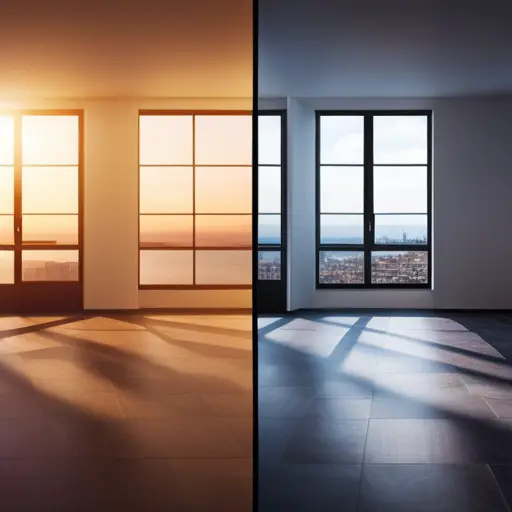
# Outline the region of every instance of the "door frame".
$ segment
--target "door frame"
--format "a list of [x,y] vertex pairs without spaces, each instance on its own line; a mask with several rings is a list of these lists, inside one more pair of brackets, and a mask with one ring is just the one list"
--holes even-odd
[[[281,119],[281,233],[281,241],[280,245],[267,245],[257,244],[257,260],[259,261],[259,251],[279,251],[281,254],[281,280],[258,280],[257,287],[257,314],[279,314],[284,313],[288,310],[287,290],[288,286],[287,271],[287,258],[288,254],[287,247],[287,223],[288,219],[287,202],[287,113],[286,109],[263,109],[258,111],[258,116],[279,116]],[[260,165],[258,161],[258,173]],[[257,213],[259,220],[259,210]]]

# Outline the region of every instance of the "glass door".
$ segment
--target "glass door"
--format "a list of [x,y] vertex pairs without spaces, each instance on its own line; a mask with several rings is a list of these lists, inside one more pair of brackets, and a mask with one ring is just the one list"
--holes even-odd
[[82,245],[83,241],[82,218],[82,113],[74,111],[33,111],[4,114],[0,120],[0,313],[40,313],[77,311],[82,309]]

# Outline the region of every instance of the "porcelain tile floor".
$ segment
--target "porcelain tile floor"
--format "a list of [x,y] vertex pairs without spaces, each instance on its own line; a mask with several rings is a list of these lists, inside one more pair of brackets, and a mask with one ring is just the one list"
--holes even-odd
[[22,512],[114,511],[250,511],[252,503],[252,328],[250,316],[204,316],[139,315],[111,317],[0,318],[0,510]]
[[261,512],[292,510],[297,512],[322,511],[414,512],[419,511],[469,512],[474,511],[510,511],[512,507],[512,368],[512,316],[504,314],[447,315],[394,313],[374,315],[318,313],[259,319],[259,491]]

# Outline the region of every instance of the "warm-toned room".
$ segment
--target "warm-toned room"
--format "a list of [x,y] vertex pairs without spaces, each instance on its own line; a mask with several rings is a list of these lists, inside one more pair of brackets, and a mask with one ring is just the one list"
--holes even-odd
[[200,510],[209,511],[250,510],[252,502],[252,253],[252,2],[224,0],[220,2],[126,2],[121,5],[115,2],[40,2],[21,0],[3,8],[0,24],[0,282],[0,508],[7,511]]

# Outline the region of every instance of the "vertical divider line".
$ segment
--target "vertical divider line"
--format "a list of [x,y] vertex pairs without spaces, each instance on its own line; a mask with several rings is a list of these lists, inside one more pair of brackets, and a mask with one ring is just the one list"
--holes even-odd
[[14,212],[15,248],[14,271],[15,283],[18,284],[22,282],[22,139],[22,117],[20,112],[16,112],[14,116],[14,191],[15,197]]
[[374,223],[373,190],[373,162],[374,158],[373,149],[373,115],[364,114],[364,137],[363,142],[364,152],[363,163],[364,185],[364,220],[365,224],[364,229],[364,278],[365,286],[371,286],[371,248],[374,242],[374,233],[375,227]]
[[193,172],[192,176],[193,180],[192,185],[193,189],[192,193],[193,225],[193,238],[192,242],[193,246],[193,285],[196,286],[196,117],[195,113],[192,117],[192,172]]

